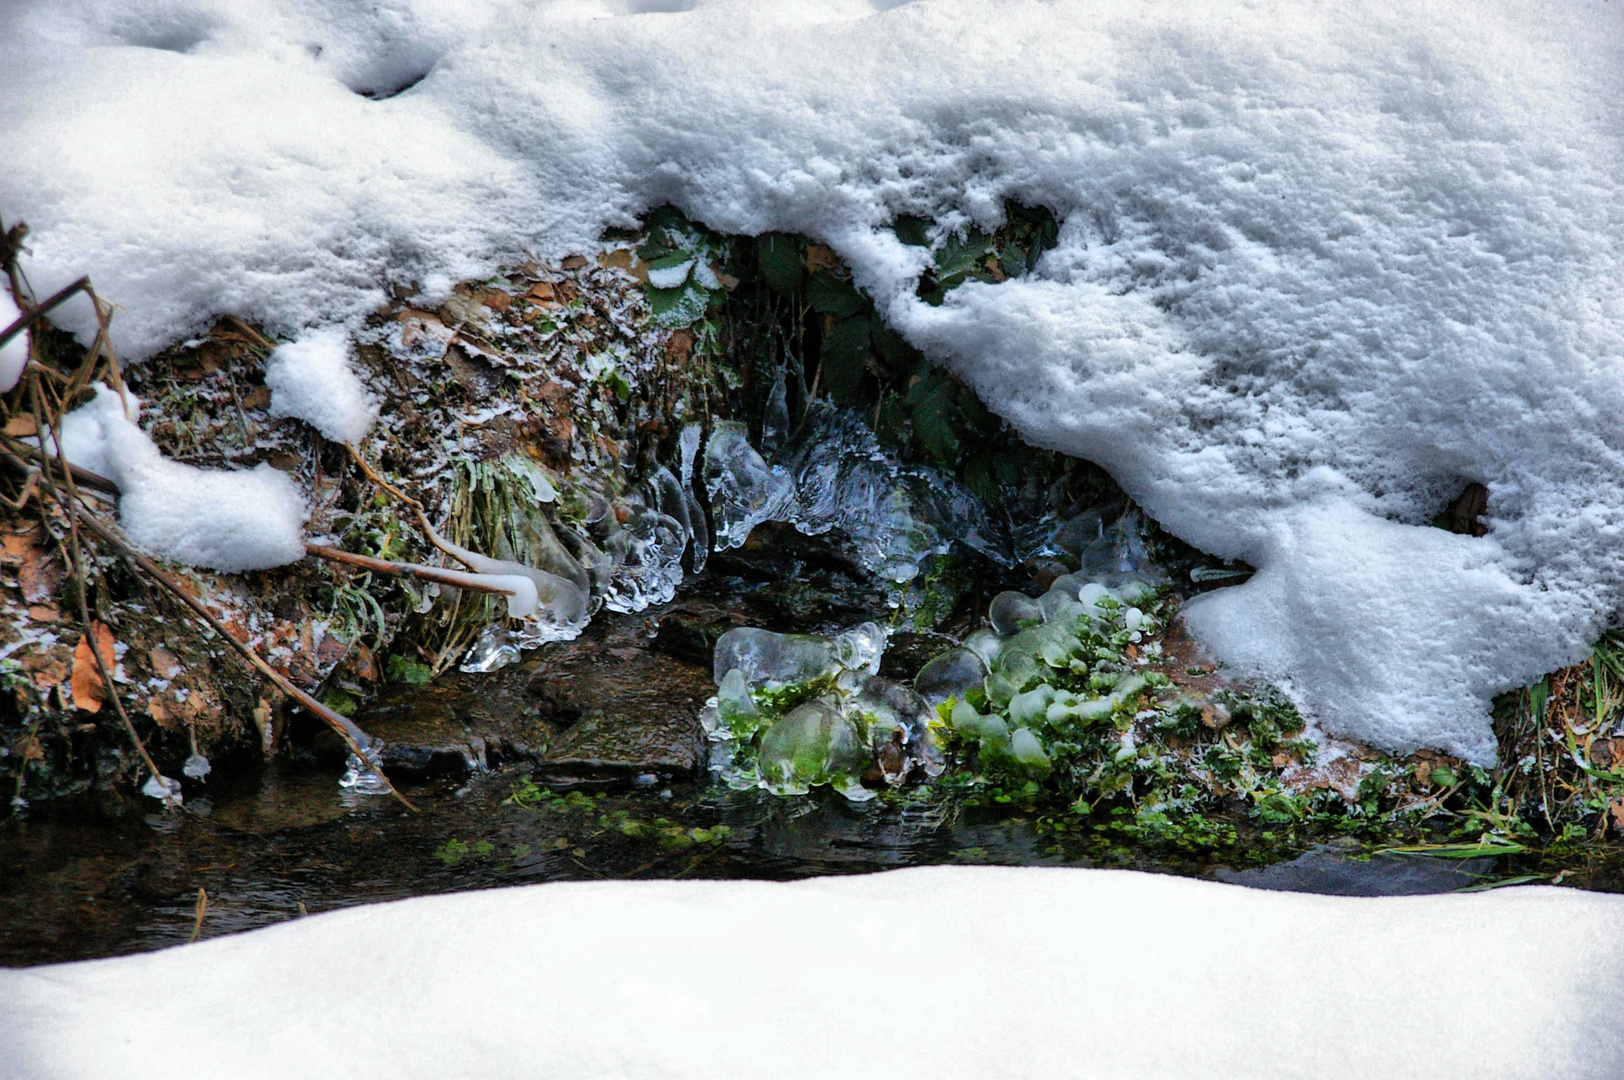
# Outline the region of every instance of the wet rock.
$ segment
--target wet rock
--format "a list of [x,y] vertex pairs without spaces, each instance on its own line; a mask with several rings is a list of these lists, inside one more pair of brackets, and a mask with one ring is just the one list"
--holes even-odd
[[957,642],[947,635],[925,630],[900,630],[890,635],[879,672],[881,676],[902,683],[911,683],[922,668],[944,651],[952,648]]
[[712,691],[709,670],[649,649],[647,641],[622,632],[610,638],[593,633],[585,640],[546,651],[531,671],[528,689],[532,708],[540,718],[565,730],[541,757],[539,779],[555,786],[572,786],[585,782],[624,782],[651,775],[666,779],[689,779],[704,769],[704,735],[696,715]]
[[727,631],[748,624],[735,608],[698,599],[677,602],[660,612],[653,648],[674,657],[704,666],[710,665],[716,643]]

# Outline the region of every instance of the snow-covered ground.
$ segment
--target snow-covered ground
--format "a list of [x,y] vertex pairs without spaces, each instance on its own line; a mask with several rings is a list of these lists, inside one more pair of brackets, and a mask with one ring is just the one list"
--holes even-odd
[[[124,309],[114,324],[125,355],[143,356],[229,310],[289,335],[327,324],[354,327],[398,283],[435,295],[523,255],[559,256],[667,201],[722,231],[804,231],[833,245],[899,331],[965,377],[1031,440],[1102,462],[1163,525],[1206,550],[1257,564],[1256,578],[1190,605],[1189,620],[1224,659],[1282,677],[1329,729],[1402,750],[1425,744],[1490,761],[1489,697],[1577,658],[1624,601],[1624,9],[1614,0],[1351,3],[1343,1],[927,0],[901,5],[845,0],[399,0],[365,5],[323,0],[11,0],[0,24],[0,210],[33,226],[28,270],[43,293],[85,272]],[[950,226],[994,222],[1006,197],[1053,208],[1063,221],[1060,243],[1027,279],[963,286],[935,309],[912,293],[925,256],[887,230],[896,214],[927,214]],[[1489,487],[1490,534],[1471,539],[1424,526],[1470,480]]]
[[923,868],[797,883],[679,882],[551,884],[406,901],[348,910],[158,953],[0,974],[0,1079],[182,1078],[555,1077],[561,1080],[932,1077],[1380,1080],[1614,1080],[1624,1053],[1624,899],[1546,887],[1435,897],[1356,899],[1285,894],[1118,870]]

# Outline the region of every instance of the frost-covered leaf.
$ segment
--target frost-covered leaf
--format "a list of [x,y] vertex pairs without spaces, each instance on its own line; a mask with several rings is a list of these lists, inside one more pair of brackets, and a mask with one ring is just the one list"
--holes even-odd
[[811,277],[807,292],[808,301],[814,309],[820,313],[833,316],[839,319],[847,319],[865,310],[869,302],[849,280],[829,273],[818,273]]

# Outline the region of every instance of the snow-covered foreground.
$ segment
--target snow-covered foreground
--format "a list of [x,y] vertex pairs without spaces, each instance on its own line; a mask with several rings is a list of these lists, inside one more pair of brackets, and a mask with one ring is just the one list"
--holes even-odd
[[[289,335],[328,324],[355,330],[397,283],[434,298],[508,260],[564,255],[667,201],[721,231],[803,231],[832,245],[899,332],[961,374],[1030,440],[1101,462],[1161,523],[1201,548],[1259,566],[1255,579],[1192,603],[1188,620],[1224,659],[1283,678],[1330,729],[1401,751],[1427,744],[1488,763],[1495,754],[1488,699],[1578,658],[1624,602],[1624,16],[1617,2],[1482,0],[1401,5],[1320,0],[1004,0],[539,0],[343,2],[330,0],[11,0],[0,20],[0,212],[31,224],[29,272],[43,293],[86,273],[124,310],[113,326],[123,354],[140,357],[230,311]],[[929,254],[890,231],[898,214],[929,215],[948,230],[998,221],[1005,197],[1051,208],[1062,221],[1059,243],[1028,275],[1000,284],[967,283],[936,308],[914,295]],[[1489,488],[1489,535],[1471,539],[1424,526],[1470,480]]]
[[1541,887],[1435,897],[1356,899],[1275,893],[1132,872],[1065,869],[935,868],[793,883],[677,882],[554,884],[427,898],[343,911],[159,953],[0,974],[0,1077],[15,1078],[339,1077],[778,1078],[952,1077],[1319,1078],[1616,1078],[1624,1046],[1624,898]]

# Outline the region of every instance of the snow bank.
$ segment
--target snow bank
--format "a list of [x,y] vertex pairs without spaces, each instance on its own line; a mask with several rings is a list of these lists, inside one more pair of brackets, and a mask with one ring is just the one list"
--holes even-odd
[[0,974],[0,1076],[27,1080],[213,1076],[289,1079],[362,1074],[398,1077],[509,1076],[592,1078],[1004,1077],[1073,1076],[1194,1080],[1331,1077],[1613,1080],[1624,1038],[1615,1020],[1624,1004],[1623,899],[1568,890],[1526,888],[1463,896],[1357,899],[1278,893],[1129,872],[1061,869],[935,868],[795,883],[673,882],[549,884],[366,906],[158,953]]
[[265,381],[272,393],[270,408],[272,415],[294,417],[309,423],[329,440],[358,444],[378,417],[378,400],[366,389],[349,360],[349,335],[342,329],[324,328],[277,347],[266,361]]
[[[1101,461],[1163,525],[1206,550],[1259,565],[1257,578],[1191,606],[1190,621],[1222,657],[1284,678],[1330,729],[1404,750],[1425,744],[1490,761],[1489,697],[1575,658],[1624,605],[1624,236],[1624,17],[1606,0],[1413,4],[1278,0],[1193,4],[1136,0],[930,0],[909,4],[790,0],[325,3],[320,0],[17,0],[0,13],[0,69],[26,74],[0,85],[0,207],[32,226],[34,282],[47,291],[86,271],[126,310],[114,324],[124,354],[144,355],[228,309],[286,334],[328,323],[354,326],[399,283],[435,296],[507,259],[559,256],[667,201],[723,231],[805,231],[833,245],[902,333],[960,373],[1031,441]],[[962,286],[938,309],[912,295],[924,257],[885,228],[900,213],[992,225],[1006,196],[1052,208],[1063,221],[1059,244],[1025,280]],[[1423,526],[1469,480],[1488,485],[1492,518],[1485,538],[1444,537]]]
[[[0,347],[0,393],[7,393],[16,386],[29,359],[29,334],[24,332]],[[0,332],[9,327],[21,314],[7,287],[0,282]]]
[[61,439],[63,452],[70,462],[111,479],[119,488],[119,520],[126,533],[141,548],[157,556],[191,565],[231,572],[277,567],[304,557],[303,525],[308,512],[302,497],[288,475],[264,463],[252,470],[208,470],[168,460],[134,421],[139,418],[139,399],[129,398],[133,417],[126,417],[120,396],[99,383],[94,400],[64,417]]

